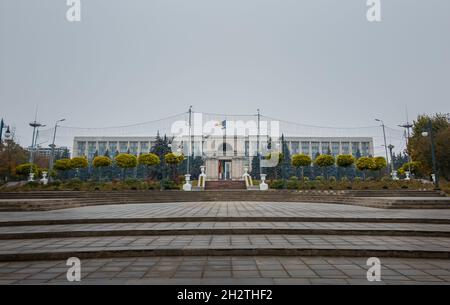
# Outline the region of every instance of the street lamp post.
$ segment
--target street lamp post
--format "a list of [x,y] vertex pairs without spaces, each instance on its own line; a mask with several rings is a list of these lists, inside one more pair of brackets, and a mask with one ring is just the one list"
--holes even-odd
[[1,149],[2,141],[2,137],[4,125],[5,125],[3,119],[1,119],[0,124],[0,147]]
[[[7,177],[5,177],[5,181],[8,181],[11,176],[12,169],[11,168],[11,148],[12,138],[9,126],[6,126],[6,130],[4,136],[5,136],[6,150],[8,158],[8,162],[7,165],[8,169],[7,173]],[[0,129],[0,136],[2,132],[2,129]],[[1,141],[0,144],[1,146]]]
[[61,119],[57,121],[56,121],[54,129],[52,144],[50,145],[51,149],[49,164],[49,169],[48,177],[50,183],[52,179],[51,172],[53,168],[54,159],[55,141],[58,124],[60,122],[66,121],[64,120],[66,119]]
[[188,114],[189,112],[189,120],[188,135],[189,139],[188,144],[189,145],[188,150],[188,154],[186,170],[186,174],[190,174],[190,159],[192,154],[191,150],[192,142],[192,131],[191,133],[192,125],[192,106],[190,106],[189,109]]
[[2,141],[3,129],[5,128],[7,129],[5,133],[5,139],[7,140],[11,134],[9,130],[9,126],[5,124],[3,119],[1,119],[0,124],[0,151],[2,150],[2,146],[3,142]]
[[389,143],[388,148],[390,152],[390,157],[391,161],[390,164],[391,170],[391,174],[393,175],[395,170],[394,166],[393,151],[394,145],[390,144]]
[[260,110],[258,107],[257,112],[257,155],[259,166],[259,174],[261,178],[262,171],[261,162],[261,158],[262,160],[260,153]]
[[[381,124],[383,132],[384,144],[385,150],[386,162],[389,162],[388,157],[388,149],[386,139],[385,129],[385,125],[383,121],[384,120],[379,119],[375,119],[375,121],[381,122]],[[387,170],[387,174],[389,172],[389,168],[387,167],[386,166]],[[392,160],[391,161],[392,163]]]
[[435,145],[433,135],[432,126],[432,122],[429,118],[428,123],[427,131],[422,132],[422,136],[427,137],[429,136],[430,140],[431,148],[432,168],[433,172],[432,175],[436,190],[437,189],[439,189],[439,176],[436,158],[435,149]]
[[9,126],[6,126],[5,136],[5,140],[8,141],[10,139],[11,135],[10,129]]

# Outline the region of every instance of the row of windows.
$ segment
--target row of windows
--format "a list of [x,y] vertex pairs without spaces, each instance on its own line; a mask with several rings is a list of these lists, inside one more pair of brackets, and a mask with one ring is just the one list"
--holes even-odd
[[[316,141],[312,142],[306,141],[293,141],[287,143],[291,154],[303,153],[313,157],[319,154],[329,154],[333,155],[344,154],[349,154],[366,156],[370,154],[370,142],[322,142]],[[113,142],[99,141],[100,142],[91,141],[85,142],[80,140],[77,144],[77,155],[86,155],[91,160],[96,153],[103,156],[107,151],[112,155],[117,151],[120,153],[130,153],[136,155],[139,153],[148,153],[152,146],[152,142],[126,141]],[[255,155],[257,151],[257,142],[253,141],[245,141],[244,150],[244,155],[247,156]],[[192,152],[196,155],[201,155],[204,148],[199,141],[192,142]],[[239,154],[237,150],[230,147],[225,155],[236,156]],[[261,141],[261,151],[269,150],[268,143]],[[184,154],[188,155],[188,148],[186,144],[182,149]],[[270,147],[273,149],[276,147]]]
[[114,154],[118,151],[120,153],[130,153],[136,155],[140,152],[141,153],[148,153],[152,144],[151,142],[140,142],[136,141],[128,142],[127,141],[111,142],[102,141],[100,142],[90,141],[86,142],[82,141],[77,141],[77,155],[87,155],[88,159],[92,159],[96,152],[99,155],[105,155],[108,150],[110,155]]
[[323,154],[330,154],[335,156],[339,154],[351,154],[355,155],[359,153],[360,154],[366,156],[370,154],[370,142],[304,142],[290,142],[291,154],[295,154],[302,153],[314,156],[320,153]]

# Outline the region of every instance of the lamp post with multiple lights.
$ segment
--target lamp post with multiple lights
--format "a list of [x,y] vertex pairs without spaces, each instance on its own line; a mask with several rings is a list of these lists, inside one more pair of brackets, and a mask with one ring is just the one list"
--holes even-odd
[[50,183],[52,179],[52,177],[51,172],[53,168],[54,159],[55,141],[58,124],[60,122],[66,121],[65,120],[64,118],[57,121],[56,121],[54,129],[52,144],[49,145],[51,148],[49,164],[49,169],[48,167],[49,172],[48,177]]
[[33,175],[34,177],[33,170],[33,166],[30,164],[33,164],[34,158],[34,153],[35,147],[37,140],[37,136],[38,132],[37,132],[40,127],[45,127],[46,125],[40,123],[35,120],[34,121],[29,123],[29,126],[33,127],[32,143],[30,151],[29,160],[30,166],[29,181],[33,181]]

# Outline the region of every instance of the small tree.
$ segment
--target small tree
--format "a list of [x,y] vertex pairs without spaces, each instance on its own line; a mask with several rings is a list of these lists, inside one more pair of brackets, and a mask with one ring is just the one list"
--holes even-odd
[[378,157],[373,158],[374,166],[372,169],[374,171],[378,171],[380,175],[380,171],[387,166],[387,162],[385,158],[380,156]]
[[420,172],[421,168],[421,163],[417,161],[411,161],[413,162],[408,162],[403,164],[398,170],[399,174],[404,175],[405,173],[405,172],[409,171],[413,174],[416,175]]
[[158,155],[152,153],[149,153],[145,154],[141,154],[138,158],[138,163],[147,167],[147,177],[149,177],[150,172],[150,168],[153,166],[159,165],[160,163],[160,159],[158,156]]
[[117,166],[121,168],[123,172],[123,179],[125,179],[126,174],[126,170],[131,168],[135,168],[137,165],[137,160],[136,156],[130,154],[122,153],[115,157],[115,161],[117,165]]
[[335,164],[335,158],[331,155],[321,155],[316,158],[314,163],[322,169],[322,175],[325,175],[324,170],[326,168],[331,166]]
[[282,152],[270,152],[272,153],[268,153],[264,158],[266,160],[270,160],[273,166],[267,167],[265,169],[266,177],[270,179],[278,179],[279,176],[282,176],[283,179],[283,173],[282,166],[284,162],[284,157],[285,157]]
[[342,155],[338,155],[336,159],[336,163],[339,168],[343,168],[346,169],[350,167],[355,163],[355,159],[352,155],[346,154]]
[[79,175],[79,169],[86,168],[88,167],[88,161],[86,157],[75,157],[71,159],[70,158],[70,163],[69,163],[71,168],[76,169],[77,175],[78,177]]
[[[71,160],[67,158],[64,159],[56,160],[54,165],[53,168],[53,169],[57,171],[65,174],[66,173],[70,170],[72,169],[71,164]],[[64,174],[63,176],[65,176]]]
[[372,170],[376,167],[375,163],[374,158],[370,157],[361,157],[356,161],[356,165],[357,169],[363,172],[363,177],[365,180],[366,176],[366,171],[368,170]]
[[22,177],[27,177],[29,174],[31,172],[38,176],[39,172],[39,168],[34,164],[30,163],[23,163],[25,164],[18,165],[15,169],[15,174]]
[[301,176],[302,182],[304,179],[304,167],[309,166],[311,165],[312,161],[312,160],[309,155],[303,154],[294,154],[292,157],[292,158],[291,162],[294,167],[301,167]]
[[109,167],[112,163],[111,159],[109,157],[103,156],[98,156],[93,159],[93,167],[99,170],[99,180],[101,180],[102,168],[107,167]]
[[172,171],[172,179],[175,179],[176,175],[176,169],[177,165],[181,163],[184,159],[184,155],[172,153],[166,153],[164,157],[165,163],[169,165],[171,167]]

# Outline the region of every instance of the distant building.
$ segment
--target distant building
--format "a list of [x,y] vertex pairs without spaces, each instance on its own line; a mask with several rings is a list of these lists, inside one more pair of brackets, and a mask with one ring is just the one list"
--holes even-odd
[[[61,159],[64,158],[70,158],[70,151],[68,147],[62,146],[60,147],[55,147],[54,152],[55,160]],[[51,148],[49,147],[41,147],[39,146],[34,149],[34,154],[39,156],[50,157],[51,153]],[[27,147],[26,149],[29,153],[32,149],[31,147]]]
[[[205,162],[207,178],[212,180],[231,179],[241,179],[245,166],[251,168],[251,160],[258,152],[258,139],[254,136],[212,136],[208,137],[192,136],[192,142],[191,153],[195,156],[202,156]],[[335,156],[341,154],[350,154],[356,156],[374,156],[373,138],[367,137],[284,137],[291,155],[301,153],[309,155],[313,159],[320,154],[330,154]],[[137,156],[149,152],[155,141],[155,137],[74,137],[73,156],[85,156],[91,161],[95,155],[104,155],[108,152],[109,156],[113,157],[116,153],[129,153]],[[260,142],[261,154],[266,153],[267,146],[280,147],[279,139],[273,144],[265,137],[261,137]],[[188,145],[182,143],[189,143],[187,136],[185,137],[178,148],[172,148],[173,152],[178,150],[185,155],[189,155]]]

